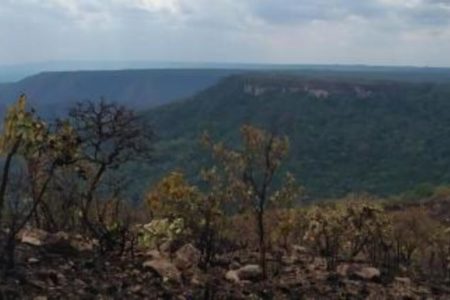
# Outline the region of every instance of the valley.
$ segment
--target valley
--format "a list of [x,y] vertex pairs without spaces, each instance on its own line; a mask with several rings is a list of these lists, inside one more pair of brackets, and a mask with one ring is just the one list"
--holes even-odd
[[450,83],[432,73],[364,73],[360,71],[274,70],[153,70],[147,71],[43,73],[16,83],[0,85],[0,96],[11,98],[22,89],[30,93],[14,102],[1,102],[3,108],[10,107],[1,128],[0,145],[2,152],[3,180],[0,196],[0,265],[4,280],[0,282],[0,299],[96,298],[165,299],[298,299],[299,295],[314,299],[375,299],[422,298],[447,299],[449,274],[450,133]]
[[445,113],[449,109],[450,85],[446,79],[450,77],[450,71],[443,69],[385,69],[330,67],[330,69],[254,70],[225,69],[221,70],[205,69],[56,72],[38,74],[14,83],[0,85],[0,112],[23,92],[27,94],[30,104],[48,117],[61,117],[77,101],[105,99],[135,109],[154,129],[158,140],[155,151],[155,162],[150,166],[128,166],[124,171],[136,175],[129,189],[137,198],[154,182],[170,171],[180,169],[188,173],[191,179],[198,181],[198,173],[205,161],[199,141],[201,134],[206,131],[216,138],[232,143],[237,139],[234,133],[243,124],[252,124],[287,135],[291,141],[288,165],[305,187],[311,199],[341,196],[353,192],[365,192],[386,196],[408,192],[422,185],[435,186],[450,182],[448,151],[449,121]]

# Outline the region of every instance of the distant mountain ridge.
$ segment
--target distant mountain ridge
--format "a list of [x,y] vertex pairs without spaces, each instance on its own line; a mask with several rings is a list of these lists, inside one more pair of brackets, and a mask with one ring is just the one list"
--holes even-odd
[[213,85],[226,76],[240,72],[236,70],[194,70],[185,69],[181,70],[132,70],[110,71],[84,71],[62,72],[47,72],[28,77],[15,83],[0,85],[0,106],[9,104],[22,93],[26,93],[31,103],[45,115],[53,115],[62,112],[75,102],[89,99],[94,100],[104,97],[109,100],[127,105],[135,109],[145,109],[168,103],[175,100],[188,97]]
[[63,112],[75,102],[103,97],[113,101],[126,104],[131,107],[138,110],[151,108],[189,97],[215,84],[225,77],[237,74],[250,73],[271,74],[276,77],[283,76],[305,76],[309,78],[324,79],[345,79],[351,81],[362,79],[371,80],[391,80],[411,82],[450,82],[450,69],[438,68],[392,67],[359,66],[283,65],[235,64],[206,64],[201,68],[195,69],[183,68],[175,69],[179,65],[175,64],[170,68],[107,70],[66,71],[43,72],[13,83],[0,83],[0,114],[4,107],[13,101],[22,93],[26,93],[32,104],[45,115],[56,115]]
[[258,70],[303,71],[351,72],[382,73],[410,73],[414,74],[423,73],[439,75],[443,75],[449,78],[450,72],[450,68],[440,67],[398,66],[369,65],[357,64],[352,65],[338,64],[306,64],[286,63],[282,64],[278,63],[236,62],[192,62],[129,60],[117,61],[99,60],[101,61],[83,60],[63,60],[61,61],[48,61],[29,63],[23,63],[0,65],[0,83],[7,82],[14,82],[41,72],[51,72],[93,70],[166,70],[166,69],[177,70],[187,69],[194,70],[211,69],[215,70],[219,69],[224,70],[250,70],[254,71]]

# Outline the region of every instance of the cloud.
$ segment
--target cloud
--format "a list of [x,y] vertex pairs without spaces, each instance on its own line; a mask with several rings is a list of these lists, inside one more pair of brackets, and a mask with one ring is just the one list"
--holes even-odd
[[116,59],[125,60],[250,61],[273,62],[419,64],[450,65],[450,59],[446,53],[450,51],[450,0],[218,0],[0,0],[0,39],[7,42],[0,49],[0,64],[27,61],[72,59]]
[[264,20],[269,23],[277,23],[286,24],[310,22],[317,20],[334,20],[345,19],[351,16],[361,16],[368,17],[379,14],[383,12],[377,4],[370,0],[361,1],[341,0],[315,0],[307,1],[289,0],[285,1],[263,0],[255,0],[252,6],[253,13]]
[[306,23],[321,20],[326,21],[345,20],[351,17],[357,17],[375,21],[382,20],[395,26],[395,20],[401,20],[405,26],[438,26],[450,23],[450,1],[444,0],[366,0],[362,1],[344,0],[309,0],[305,1],[293,0],[278,1],[272,0],[256,0],[252,6],[254,14],[268,23],[275,24],[288,25]]
[[176,0],[132,0],[130,1],[119,1],[122,5],[126,5],[151,12],[165,12],[169,13],[176,14],[180,13],[180,2]]

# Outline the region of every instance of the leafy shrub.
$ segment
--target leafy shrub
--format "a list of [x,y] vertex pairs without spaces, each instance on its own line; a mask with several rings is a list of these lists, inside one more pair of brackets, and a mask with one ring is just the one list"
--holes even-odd
[[377,248],[384,241],[389,222],[381,206],[373,201],[363,198],[351,197],[351,199],[319,206],[312,207],[306,215],[309,226],[305,235],[305,239],[316,252],[326,257],[329,269],[333,269],[339,259],[352,259],[359,255],[364,254],[374,261],[377,257]]
[[165,219],[158,219],[154,220],[147,224],[142,227],[139,232],[139,244],[144,247],[151,248],[155,248],[159,250],[161,245],[166,242],[170,242],[181,236],[184,233],[185,227],[183,219],[178,218],[173,220]]

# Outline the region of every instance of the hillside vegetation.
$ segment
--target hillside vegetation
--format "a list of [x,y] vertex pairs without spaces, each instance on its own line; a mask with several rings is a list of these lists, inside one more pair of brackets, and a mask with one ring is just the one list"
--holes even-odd
[[166,172],[176,169],[185,170],[191,178],[196,179],[195,170],[207,161],[198,142],[199,136],[206,130],[212,136],[232,144],[236,142],[238,128],[243,124],[253,124],[289,137],[291,152],[286,164],[302,183],[312,198],[341,196],[350,192],[368,192],[381,195],[400,193],[424,184],[437,185],[450,182],[450,117],[450,85],[442,82],[421,82],[382,80],[375,80],[371,78],[349,79],[327,78],[313,79],[301,76],[273,74],[233,75],[215,86],[189,99],[145,112],[145,117],[152,122],[160,141],[156,147],[157,161],[151,172],[138,168],[133,171],[144,173],[153,181]]
[[154,127],[159,140],[155,147],[155,164],[150,168],[140,165],[126,167],[127,172],[137,175],[129,189],[137,201],[149,184],[161,178],[166,172],[181,168],[197,183],[198,177],[194,170],[207,162],[198,140],[205,130],[215,137],[231,143],[235,142],[237,129],[244,123],[254,124],[289,136],[292,149],[287,163],[294,174],[301,180],[312,199],[345,195],[350,192],[365,191],[381,195],[389,195],[423,187],[448,183],[450,179],[447,170],[449,166],[448,119],[449,98],[448,69],[370,69],[351,67],[347,69],[325,70],[320,69],[271,71],[265,70],[223,78],[238,71],[234,70],[148,70],[61,72],[42,73],[12,84],[0,84],[0,112],[22,92],[27,92],[30,104],[38,109],[43,116],[60,116],[77,101],[105,98],[139,110],[150,107],[156,107],[141,113]]
[[[203,183],[195,184],[181,171],[169,172],[146,191],[138,206],[132,206],[123,186],[138,177],[121,172],[121,168],[133,161],[152,166],[154,139],[150,128],[128,108],[103,101],[78,103],[63,120],[44,122],[35,111],[28,108],[26,96],[22,96],[8,111],[0,133],[0,154],[3,162],[0,185],[0,298],[5,299],[34,299],[38,298],[93,299],[113,298],[140,299],[298,299],[303,297],[315,299],[448,299],[450,274],[450,188],[441,187],[415,202],[385,200],[365,194],[356,194],[324,203],[298,206],[305,198],[304,189],[292,173],[285,171],[290,145],[288,136],[248,125],[241,126],[236,142],[229,145],[204,133],[201,142],[210,161],[197,171]],[[248,81],[244,93],[263,95],[267,90]],[[326,98],[326,91],[316,86],[303,91]],[[342,86],[336,85],[332,92],[339,92]]]

